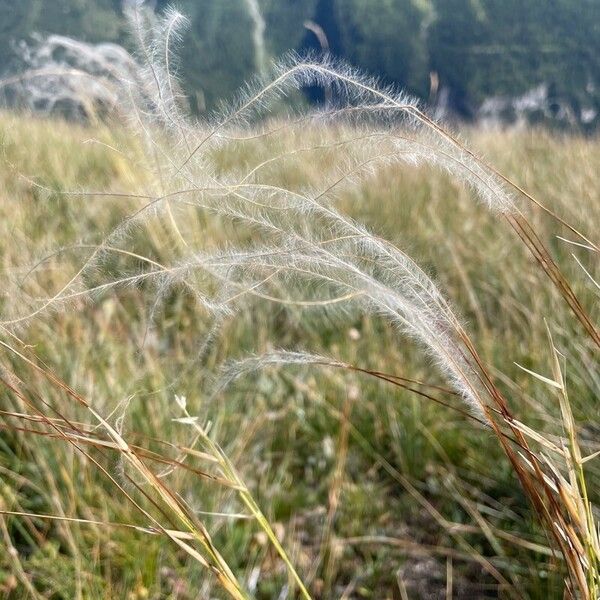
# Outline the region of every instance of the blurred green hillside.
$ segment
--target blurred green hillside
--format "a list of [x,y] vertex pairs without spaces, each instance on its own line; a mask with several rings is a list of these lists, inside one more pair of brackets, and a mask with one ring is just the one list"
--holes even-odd
[[[485,97],[501,94],[517,95],[540,84],[548,84],[550,96],[567,103],[577,115],[583,110],[597,110],[600,104],[600,2],[594,0],[353,0],[210,0],[178,0],[173,4],[189,16],[191,23],[183,46],[182,73],[193,104],[200,110],[214,107],[220,99],[228,97],[269,59],[293,49],[321,48],[314,26],[305,27],[308,20],[324,33],[331,51],[354,65],[427,99],[439,88],[447,89],[451,104],[458,113],[468,116]],[[0,0],[0,70],[9,70],[15,55],[15,43],[36,33],[61,33],[88,41],[116,41],[128,45],[122,0],[21,0]],[[171,2],[158,0],[153,5],[161,11]]]
[[[390,83],[395,83],[427,100],[439,88],[449,93],[449,102],[458,113],[468,117],[484,98],[498,94],[518,95],[543,83],[548,86],[550,98],[568,105],[575,114],[597,110],[600,103],[600,4],[599,0],[349,0],[176,0],[173,4],[190,17],[191,24],[183,44],[182,73],[194,105],[200,110],[214,107],[220,99],[229,97],[249,76],[286,51],[322,48],[315,31],[322,30],[332,53]],[[128,45],[123,13],[124,0],[21,0],[0,0],[0,71],[10,70],[15,58],[15,44],[35,33],[59,33],[90,41],[116,41]],[[151,3],[159,12],[172,2],[155,0]]]

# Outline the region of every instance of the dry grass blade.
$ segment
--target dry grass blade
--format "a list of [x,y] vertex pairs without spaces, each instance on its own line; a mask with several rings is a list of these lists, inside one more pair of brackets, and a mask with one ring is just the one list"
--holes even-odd
[[[107,433],[114,443],[113,448],[118,450],[124,461],[128,462],[164,503],[166,510],[186,528],[194,542],[198,542],[203,550],[202,554],[178,535],[170,534],[171,529],[165,527],[146,510],[142,508],[105,468],[80,446],[79,436],[68,435],[63,429],[45,417],[44,413],[40,411],[12,384],[2,378],[3,385],[37,412],[42,421],[101,469],[117,487],[152,524],[197,561],[211,571],[232,597],[242,599],[246,597],[230,568],[214,546],[206,528],[196,519],[190,515],[183,504],[146,465],[135,450],[131,447],[116,429],[110,424],[83,398],[68,386],[31,359],[0,339],[0,344],[6,351],[20,359],[29,367],[47,379],[76,403],[86,408]],[[76,429],[68,419],[63,420],[67,428]]]

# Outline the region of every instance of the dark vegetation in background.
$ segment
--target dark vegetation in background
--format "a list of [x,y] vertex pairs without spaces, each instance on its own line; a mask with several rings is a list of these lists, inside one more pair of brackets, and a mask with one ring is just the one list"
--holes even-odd
[[[395,83],[424,99],[430,98],[432,80],[436,88],[447,90],[452,108],[467,118],[485,98],[494,95],[519,95],[541,84],[547,85],[550,97],[568,105],[576,115],[600,109],[600,0],[376,0],[258,0],[265,25],[265,54],[272,59],[291,49],[321,48],[314,33],[305,28],[306,20],[318,24],[326,34],[332,53],[389,83]],[[156,0],[153,4],[160,11],[171,2],[190,17],[191,25],[182,46],[181,71],[194,108],[199,111],[216,106],[220,99],[229,97],[257,68],[252,21],[246,0]],[[122,14],[123,0],[19,0],[0,0],[0,70],[9,70],[14,53],[14,43],[35,33],[59,33],[89,41],[114,41],[128,45]]]

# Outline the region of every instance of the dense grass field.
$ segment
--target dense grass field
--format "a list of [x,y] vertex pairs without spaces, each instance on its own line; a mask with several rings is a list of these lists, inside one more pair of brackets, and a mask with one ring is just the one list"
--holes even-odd
[[[211,346],[196,359],[212,329],[207,314],[183,284],[166,290],[159,307],[147,282],[102,288],[103,280],[149,267],[140,257],[167,265],[193,245],[206,249],[226,245],[233,235],[251,239],[260,233],[183,206],[153,216],[127,234],[126,254],[112,254],[85,276],[84,287],[99,288],[89,297],[70,287],[70,302],[47,306],[113,228],[148,202],[128,193],[151,195],[158,184],[139,143],[119,128],[81,127],[5,114],[0,117],[0,242],[1,288],[0,495],[0,598],[227,598],[216,576],[139,510],[148,511],[165,529],[177,529],[155,492],[70,388],[138,450],[145,464],[199,520],[248,596],[264,599],[301,597],[293,580],[266,533],[216,465],[214,442],[229,460],[265,516],[313,598],[563,598],[565,571],[495,436],[473,419],[414,341],[403,336],[382,317],[341,309],[324,313],[315,306],[287,305],[256,296],[236,317],[223,317]],[[598,352],[559,294],[501,215],[489,213],[466,187],[431,166],[382,165],[336,194],[336,208],[408,253],[436,281],[458,314],[516,418],[560,445],[564,435],[558,390],[518,366],[552,379],[553,354],[548,331],[557,347],[583,455],[600,451]],[[600,226],[600,141],[538,132],[462,132],[473,150],[575,227],[594,239]],[[600,321],[598,254],[559,238],[580,242],[571,232],[524,198],[519,203],[595,324]],[[335,126],[306,126],[302,145],[331,140],[321,154],[297,152],[260,168],[266,178],[290,189],[318,188],[348,161],[345,148],[333,146],[345,133]],[[249,369],[223,389],[213,384],[225,363],[281,348],[314,352],[365,369],[404,378],[405,389],[356,370],[318,365],[270,365]],[[247,173],[277,152],[299,147],[294,132],[217,147],[212,157],[223,173]],[[584,464],[591,502],[600,502],[599,457]],[[208,443],[182,412],[183,396],[189,415],[197,416]],[[64,194],[85,191],[113,192],[118,195]]]

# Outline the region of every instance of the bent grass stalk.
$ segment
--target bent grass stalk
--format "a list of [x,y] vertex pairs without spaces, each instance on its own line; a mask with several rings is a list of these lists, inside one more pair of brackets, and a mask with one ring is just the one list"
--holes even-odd
[[200,425],[197,418],[191,416],[186,407],[186,403],[179,401],[179,405],[185,415],[184,419],[177,419],[182,423],[191,425],[209,450],[211,455],[216,457],[225,477],[236,484],[236,489],[243,502],[263,530],[285,564],[305,600],[311,600],[310,595],[274,531],[232,463],[220,448]]
[[[85,430],[85,425],[75,423],[63,417],[55,418],[48,417],[38,409],[12,384],[0,377],[0,382],[38,414],[23,414],[0,411],[5,415],[48,425],[55,433],[42,432],[13,426],[12,430],[66,440],[108,474],[79,444],[91,445],[97,448],[108,448],[116,450],[162,498],[167,506],[186,528],[187,532],[166,528],[146,511],[140,507],[112,476],[108,476],[125,495],[153,524],[156,531],[160,531],[201,564],[213,572],[221,584],[232,597],[242,599],[248,598],[231,570],[214,545],[205,527],[189,516],[181,503],[176,497],[144,463],[141,458],[147,458],[170,466],[174,469],[183,468],[211,481],[231,488],[237,492],[252,516],[263,530],[285,564],[304,598],[310,600],[311,596],[297,572],[277,536],[235,468],[221,449],[187,410],[185,402],[178,398],[177,403],[185,414],[184,418],[174,420],[192,426],[209,452],[205,454],[187,447],[181,450],[218,464],[223,473],[222,479],[190,467],[179,461],[173,461],[147,451],[142,447],[129,444],[118,431],[83,398],[54,376],[12,346],[0,340],[0,344],[4,350],[13,354],[47,378],[74,400],[85,407],[109,436],[109,440],[99,439]],[[207,559],[189,545],[188,541],[199,541],[207,555]],[[145,527],[122,523],[113,525],[133,528],[140,531],[147,531]],[[62,519],[51,515],[41,516],[50,519]],[[9,510],[0,512],[11,515]]]
[[[190,516],[184,506],[177,498],[144,463],[133,448],[129,445],[117,430],[101,416],[86,400],[44,368],[39,366],[35,361],[0,339],[0,345],[46,379],[79,405],[85,407],[109,436],[121,456],[161,498],[173,517],[179,520],[194,541],[199,542],[205,554],[202,554],[188,543],[185,536],[174,534],[171,529],[165,527],[135,500],[115,478],[91,455],[83,449],[77,436],[69,435],[31,401],[13,384],[3,378],[0,379],[4,386],[32,410],[35,415],[90,461],[101,471],[154,527],[165,535],[188,554],[213,573],[225,590],[235,599],[246,600],[247,597],[228,565],[213,544],[206,528],[199,522]],[[78,430],[76,426],[68,419],[58,414],[68,428]],[[129,477],[130,481],[147,499],[151,498]],[[166,517],[171,518],[162,511]]]

